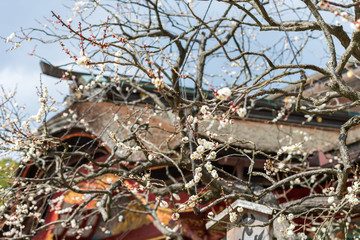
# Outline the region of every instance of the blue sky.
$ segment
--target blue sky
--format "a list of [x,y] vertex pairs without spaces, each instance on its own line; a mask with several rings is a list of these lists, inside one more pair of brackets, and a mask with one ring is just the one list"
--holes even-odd
[[[17,86],[17,99],[20,104],[26,104],[29,115],[35,114],[40,106],[36,92],[36,88],[40,83],[40,77],[52,96],[61,103],[68,92],[68,88],[64,83],[56,84],[57,80],[53,78],[45,76],[40,76],[41,70],[39,64],[40,59],[29,55],[33,50],[36,44],[36,54],[47,58],[53,65],[58,65],[69,62],[69,58],[62,52],[58,44],[52,45],[44,45],[35,41],[23,44],[21,47],[13,51],[6,51],[12,44],[5,44],[4,40],[0,40],[0,84],[6,89],[15,89]],[[45,18],[51,19],[51,10],[54,10],[66,19],[72,16],[68,16],[69,12],[63,5],[74,6],[75,0],[34,0],[36,1],[24,0],[10,1],[3,0],[0,5],[0,36],[5,37],[9,36],[13,32],[19,32],[21,28],[26,28],[33,27],[42,28],[41,23],[48,24]],[[200,14],[205,11],[208,2],[199,2],[193,5]],[[321,56],[323,52],[317,43],[312,45],[313,53]],[[219,8],[219,3],[214,1],[209,15],[213,16],[214,12]]]
[[[56,52],[49,46],[45,46],[38,43],[32,42],[24,44],[19,48],[12,51],[6,51],[12,44],[5,44],[4,40],[0,40],[0,84],[7,90],[17,88],[17,99],[20,104],[25,104],[30,115],[36,114],[39,107],[38,98],[36,94],[36,87],[39,86],[41,69],[39,63],[40,59],[28,54],[32,52],[34,45],[37,45],[36,52],[40,55],[45,56],[54,63],[60,63],[66,60],[65,56],[61,54],[60,47]],[[63,4],[73,5],[73,1],[67,0],[38,0],[34,1],[24,0],[19,0],[15,1],[1,1],[0,8],[0,36],[5,37],[9,36],[13,32],[19,32],[21,28],[37,27],[41,27],[40,23],[47,23],[44,17],[51,18],[51,10],[55,9],[60,12],[67,12]],[[61,102],[64,96],[60,93],[67,94],[68,88],[63,84],[55,85],[56,79],[50,77],[42,76],[42,80],[49,89],[50,94],[54,95],[56,99]]]
[[[18,48],[12,51],[5,51],[13,46],[10,44],[5,44],[5,41],[0,39],[0,84],[7,90],[12,90],[17,89],[17,100],[19,104],[26,104],[29,115],[35,115],[40,105],[37,100],[36,87],[40,86],[40,77],[44,85],[48,87],[50,95],[54,96],[57,101],[61,102],[68,92],[68,87],[63,83],[58,84],[56,79],[42,75],[40,75],[41,71],[39,63],[40,59],[37,57],[28,55],[33,51],[35,45],[37,45],[35,53],[47,59],[55,65],[69,62],[69,58],[62,52],[59,44],[46,45],[33,41],[29,43],[25,42]],[[0,36],[5,38],[14,32],[21,35],[21,28],[27,29],[31,27],[42,28],[42,24],[48,24],[45,18],[51,19],[51,10],[55,10],[55,12],[62,15],[63,19],[71,17],[69,12],[65,5],[73,7],[76,0],[37,0],[33,1],[25,0],[19,0],[17,1],[2,1],[0,8]],[[209,2],[200,2],[195,4],[197,11],[204,12]],[[216,9],[218,4],[215,0],[211,9]]]

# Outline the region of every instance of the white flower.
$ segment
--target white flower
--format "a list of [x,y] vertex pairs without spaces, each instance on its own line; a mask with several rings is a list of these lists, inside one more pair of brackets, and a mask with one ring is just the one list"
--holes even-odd
[[188,143],[189,142],[189,138],[187,137],[183,137],[182,140],[183,143]]
[[285,166],[286,165],[282,162],[280,162],[279,164],[278,162],[278,167],[279,169],[283,169]]
[[199,154],[203,154],[205,150],[204,146],[200,145],[201,146],[198,146],[196,150]]
[[120,56],[122,55],[122,51],[120,50],[115,53],[114,62],[119,63],[120,63]]
[[209,107],[205,105],[201,107],[200,111],[202,114],[206,114],[208,111]]
[[162,200],[162,202],[161,200],[159,205],[161,206],[159,207],[166,208],[168,207],[168,203],[166,201]]
[[289,229],[290,230],[287,230],[286,234],[289,236],[293,236],[294,234],[293,230]]
[[335,201],[335,198],[332,196],[328,198],[328,203],[331,204]]
[[193,152],[190,156],[191,160],[194,160],[202,158],[201,157],[201,155],[197,152]]
[[179,201],[180,200],[180,196],[176,193],[173,193],[172,195],[175,200]]
[[12,33],[7,37],[6,42],[12,41],[11,40],[15,37],[15,33]]
[[192,123],[194,119],[192,115],[190,115],[187,117],[187,121],[190,123]]
[[299,236],[301,240],[306,240],[307,238],[306,234],[304,232],[300,232],[302,233],[299,233]]
[[201,172],[202,170],[202,168],[201,167],[197,167],[195,170],[195,172],[196,174]]
[[193,3],[195,1],[193,0],[187,0],[188,3]]
[[151,161],[154,159],[155,159],[155,158],[154,154],[149,154],[148,158],[150,162]]
[[243,212],[244,209],[242,207],[238,207],[237,210],[239,213]]
[[290,213],[289,215],[288,213],[287,219],[290,220],[290,221],[294,219],[294,215]]
[[277,219],[278,223],[281,223],[285,221],[285,218],[283,214],[281,214]]
[[189,200],[193,202],[195,202],[196,201],[198,197],[195,195],[193,195],[189,197]]
[[231,96],[231,92],[230,88],[226,87],[224,88],[223,88],[217,91],[217,95],[218,93],[217,98],[220,100],[226,100]]
[[230,212],[229,214],[229,218],[230,222],[234,223],[237,219],[237,214],[234,212]]
[[76,228],[77,226],[76,221],[77,220],[73,219],[71,221],[71,226],[72,228]]
[[245,117],[246,113],[247,113],[246,108],[239,108],[239,110],[238,108],[236,112],[239,116],[240,117],[242,118]]
[[187,209],[188,208],[186,204],[179,204],[178,211],[183,211]]
[[210,153],[207,157],[207,159],[212,160],[210,159],[215,159],[216,157],[216,152],[213,151],[211,152]]
[[185,184],[185,188],[190,189],[188,188],[192,188],[195,184],[194,180],[191,180],[191,181]]
[[211,173],[212,177],[214,178],[218,178],[218,174],[216,170],[212,170]]
[[208,141],[204,141],[203,144],[203,146],[206,148],[204,149],[208,149],[211,150],[215,148],[215,144],[212,142]]
[[213,166],[212,166],[211,162],[206,162],[205,167],[209,173],[211,171]]
[[198,174],[194,176],[194,181],[195,183],[199,183],[201,178],[201,174]]
[[175,212],[177,213],[173,213],[171,217],[171,219],[175,221],[179,219],[180,216],[179,213]]
[[78,65],[83,66],[87,66],[89,63],[89,58],[86,56],[81,56],[83,57],[79,57],[76,62]]
[[162,88],[164,87],[164,83],[162,79],[158,77],[152,79],[152,83],[154,84],[156,88]]
[[214,217],[214,213],[213,212],[209,212],[207,215],[208,218],[211,219]]
[[119,119],[117,113],[116,115],[115,113],[114,118],[113,120],[116,121]]
[[290,224],[290,226],[286,229],[290,230],[294,230],[295,229],[295,225],[294,224]]

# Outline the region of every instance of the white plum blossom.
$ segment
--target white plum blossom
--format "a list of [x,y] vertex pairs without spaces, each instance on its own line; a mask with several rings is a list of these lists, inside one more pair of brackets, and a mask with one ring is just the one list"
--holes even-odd
[[288,153],[292,153],[296,151],[301,149],[302,147],[302,143],[298,143],[291,145],[287,146],[283,146],[279,152],[279,153],[284,152]]
[[333,196],[332,196],[328,198],[328,203],[331,204],[335,201],[335,197]]
[[8,42],[12,40],[15,36],[15,33],[11,33],[6,39],[6,42]]
[[200,112],[203,114],[206,114],[208,111],[209,107],[205,105],[200,108]]
[[200,145],[201,146],[198,146],[196,150],[199,154],[203,154],[205,150],[204,146]]
[[277,219],[278,223],[281,223],[285,221],[285,217],[282,213]]
[[307,238],[306,234],[303,232],[302,232],[298,234],[300,238],[300,240],[306,240]]
[[203,145],[205,148],[205,149],[209,150],[213,150],[215,148],[215,144],[212,142],[208,141],[204,141],[203,144]]
[[76,220],[74,219],[72,219],[71,222],[71,227],[73,228],[77,228]]
[[81,56],[83,57],[79,57],[76,62],[78,65],[83,66],[88,66],[88,65],[90,61],[90,59],[86,56]]
[[215,159],[216,157],[216,153],[217,152],[214,151],[210,152],[206,159],[211,160]]
[[116,62],[116,64],[120,63],[120,56],[122,55],[122,51],[120,50],[115,53],[114,62]]
[[213,166],[212,166],[211,162],[207,161],[209,162],[205,162],[207,163],[204,165],[207,171],[210,172],[211,171]]
[[190,201],[189,203],[188,201],[188,205],[190,208],[194,208],[195,206],[195,202]]
[[359,197],[358,199],[357,194],[360,188],[360,184],[359,181],[354,181],[352,186],[347,187],[347,195],[346,193],[345,198],[350,204],[350,205],[355,206],[353,205],[358,205],[360,202]]
[[189,142],[189,138],[185,136],[185,137],[182,138],[182,142],[184,143],[188,143]]
[[286,233],[288,236],[293,236],[294,235],[294,231],[293,230],[295,229],[295,225],[293,224],[289,224],[291,225],[287,228]]
[[160,207],[164,208],[168,208],[168,206],[169,206],[167,202],[163,200],[161,200],[159,204],[160,206]]
[[199,153],[195,151],[196,152],[193,152],[190,156],[191,160],[201,159],[202,155],[201,157],[201,153],[200,155]]
[[161,78],[157,77],[152,79],[152,83],[155,87],[159,89],[164,87],[164,82]]
[[212,170],[211,173],[212,177],[216,179],[217,177],[218,179],[218,174],[216,170]]
[[192,180],[185,184],[185,188],[187,189],[192,188],[195,184],[195,183],[193,179]]
[[229,99],[230,95],[231,97],[231,92],[230,88],[226,87],[223,88],[217,91],[217,99],[221,100],[225,100]]
[[171,217],[171,219],[175,221],[179,219],[180,216],[179,213],[175,212],[177,213],[173,213]]
[[194,121],[194,117],[191,115],[190,114],[187,118],[187,121],[188,123],[192,123]]
[[194,202],[199,198],[195,195],[193,195],[189,197],[189,199],[190,201]]
[[194,177],[194,181],[195,183],[199,183],[201,178],[201,174],[202,175],[200,172],[198,175],[197,173]]
[[238,217],[236,212],[230,212],[229,214],[229,218],[230,222],[234,223],[237,219],[237,217]]
[[290,229],[289,228],[286,232],[287,235],[289,236],[293,236],[294,235],[294,231]]
[[278,168],[281,169],[283,169],[285,167],[285,163],[281,162],[278,163]]
[[113,119],[115,122],[119,119],[117,114],[114,114],[114,118]]
[[236,112],[239,116],[240,117],[242,118],[245,117],[245,116],[247,112],[246,108],[240,108],[236,110]]

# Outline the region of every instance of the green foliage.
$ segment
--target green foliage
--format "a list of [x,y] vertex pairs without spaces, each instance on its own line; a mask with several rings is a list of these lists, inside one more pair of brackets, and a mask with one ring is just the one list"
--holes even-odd
[[14,173],[18,167],[19,163],[9,158],[4,158],[0,160],[0,185],[2,188],[6,188],[10,186],[12,181],[11,177],[15,174]]

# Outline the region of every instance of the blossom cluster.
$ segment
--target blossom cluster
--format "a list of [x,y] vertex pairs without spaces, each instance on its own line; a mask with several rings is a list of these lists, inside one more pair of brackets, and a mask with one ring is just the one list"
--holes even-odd
[[359,181],[356,176],[355,179],[352,185],[352,186],[347,187],[347,192],[345,196],[345,198],[349,203],[351,206],[355,206],[359,204],[360,203],[360,199],[357,196],[358,193],[360,189],[360,181]]
[[165,84],[162,78],[156,77],[151,80],[151,81],[154,86],[159,89],[163,88]]
[[[216,152],[214,151],[217,147],[218,146],[214,142],[208,141],[205,139],[199,138],[197,142],[199,144],[196,149],[190,156],[191,160],[197,160],[204,159],[208,161],[204,164],[205,169],[210,173],[213,178],[218,178],[218,174],[216,170],[213,167],[210,161],[216,158]],[[185,188],[189,189],[193,187],[194,185],[200,181],[202,174],[202,167],[197,167],[194,174],[194,178],[187,183],[186,182]],[[183,142],[188,140],[187,136],[185,140],[183,137]]]
[[[209,160],[215,159],[216,157],[216,152],[210,150],[215,150],[217,146],[214,142],[208,141],[204,139],[200,138],[197,141],[199,145],[197,146],[196,151],[193,152],[190,156],[191,160],[195,160],[202,159],[206,154],[206,159]],[[209,151],[211,152],[208,152]]]
[[28,119],[31,121],[35,121],[38,123],[40,123],[44,118],[47,112],[57,112],[57,109],[54,107],[52,106],[56,103],[55,102],[52,97],[48,95],[48,91],[46,87],[42,90],[44,91],[39,94],[41,94],[38,100],[41,105],[41,106],[38,111],[37,115],[32,116]]
[[111,132],[109,132],[109,134],[113,140],[114,142],[115,144],[116,142],[117,147],[119,147],[122,151],[127,152],[136,152],[142,149],[141,148],[141,147],[137,145],[138,146],[129,146],[125,144],[119,139],[115,136],[115,133]]

